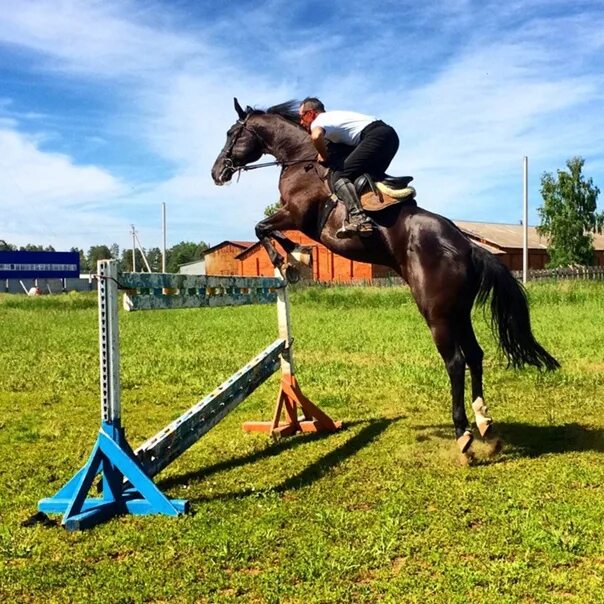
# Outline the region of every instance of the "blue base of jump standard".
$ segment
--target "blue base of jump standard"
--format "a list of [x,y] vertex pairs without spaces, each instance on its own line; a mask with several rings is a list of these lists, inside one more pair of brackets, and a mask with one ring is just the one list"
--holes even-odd
[[[188,512],[188,500],[168,499],[144,472],[126,439],[123,428],[103,422],[96,442],[85,466],[51,498],[43,499],[39,502],[39,510],[46,513],[63,513],[62,525],[69,530],[79,530],[89,528],[117,515],[130,513],[136,515],[160,514],[173,516]],[[95,477],[102,473],[102,498],[87,498]]]
[[[63,513],[62,525],[70,531],[89,528],[115,516],[129,513],[139,515],[158,514],[177,516],[188,511],[188,501],[167,498],[151,479],[187,450],[280,368],[282,376],[280,393],[273,423],[251,422],[245,429],[270,431],[273,436],[291,434],[301,431],[333,431],[341,427],[304,396],[297,385],[294,372],[288,298],[286,284],[282,278],[118,273],[116,261],[104,260],[97,263],[101,416],[100,432],[86,464],[53,497],[40,500],[37,508],[43,513]],[[226,306],[277,302],[279,338],[210,393],[134,451],[127,442],[121,422],[119,323],[118,316],[118,285],[129,290],[124,299],[124,309],[129,311],[139,310]],[[100,476],[101,497],[88,497],[96,476]],[[289,420],[283,425],[279,419],[284,409]],[[301,419],[296,416],[298,408],[305,414]]]

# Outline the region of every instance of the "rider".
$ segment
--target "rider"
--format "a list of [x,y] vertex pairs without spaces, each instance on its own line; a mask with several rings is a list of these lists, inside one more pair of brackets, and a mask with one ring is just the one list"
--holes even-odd
[[368,236],[373,232],[373,224],[363,211],[353,183],[362,174],[367,173],[376,180],[381,179],[398,149],[399,139],[394,129],[375,117],[349,111],[326,111],[322,102],[317,97],[307,97],[302,102],[299,108],[300,123],[310,134],[313,143],[318,152],[318,160],[322,162],[329,161],[326,142],[345,144],[355,148],[345,160],[341,168],[334,169],[333,178],[335,195],[344,203],[347,210],[347,217],[341,228],[336,232],[336,236],[341,239],[349,238],[355,235]]

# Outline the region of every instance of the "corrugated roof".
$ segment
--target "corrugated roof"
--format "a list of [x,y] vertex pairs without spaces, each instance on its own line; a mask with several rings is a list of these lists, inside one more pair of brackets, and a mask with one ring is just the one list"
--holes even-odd
[[[523,226],[520,224],[502,224],[486,223],[463,221],[453,221],[465,234],[474,239],[480,239],[501,248],[523,248]],[[547,242],[546,238],[539,236],[535,227],[528,226],[528,247],[534,249],[547,249]]]
[[604,233],[599,233],[601,234],[594,234],[593,237],[594,248],[599,251],[604,250]]
[[[486,242],[502,248],[523,248],[523,226],[520,224],[507,224],[487,223],[463,221],[454,221],[457,226],[465,233],[474,239],[481,239]],[[537,232],[537,228],[533,226],[528,226],[528,247],[531,249],[547,249],[547,238],[540,236]],[[594,246],[596,250],[604,250],[604,234],[594,234]]]
[[495,255],[505,255],[506,253],[505,251],[499,248],[490,245],[481,241],[475,240],[473,240],[473,243],[485,249],[491,253]]

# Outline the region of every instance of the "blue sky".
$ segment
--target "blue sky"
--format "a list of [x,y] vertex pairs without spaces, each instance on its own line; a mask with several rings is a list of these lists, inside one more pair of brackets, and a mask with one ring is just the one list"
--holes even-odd
[[237,1],[21,0],[0,13],[0,238],[16,244],[51,244],[58,249],[102,243],[129,246],[129,225],[134,223],[145,248],[161,245],[160,203],[167,202],[169,246],[183,240],[217,243],[225,239],[254,239],[253,228],[266,206],[278,200],[276,168],[245,173],[238,184],[217,188],[210,179],[210,168],[235,117],[231,99],[236,95],[242,103],[262,107],[315,94],[330,108],[350,109],[377,115],[397,128],[402,144],[389,172],[414,175],[420,205],[454,219],[518,223],[522,214],[522,157],[529,156],[530,224],[538,224],[540,173],[563,168],[568,157],[580,155],[586,159],[585,172],[604,191],[604,5],[601,1],[511,0],[506,2],[458,0],[424,2],[352,0],[289,2],[278,0]]

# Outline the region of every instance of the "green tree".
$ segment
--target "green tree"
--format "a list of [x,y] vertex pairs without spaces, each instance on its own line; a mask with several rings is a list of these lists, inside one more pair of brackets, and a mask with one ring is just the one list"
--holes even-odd
[[117,243],[113,243],[109,248],[111,253],[111,257],[116,260],[119,260],[120,256],[120,249],[118,244]]
[[167,267],[166,265],[167,272],[173,273],[177,273],[179,269],[179,265],[190,262],[196,259],[195,256],[198,245],[196,243],[183,241],[173,246],[169,251],[167,255]]
[[281,203],[279,199],[278,201],[264,208],[264,215],[265,217],[269,217],[273,215],[275,213],[281,208]]
[[16,250],[16,246],[12,244],[8,243],[4,240],[0,240],[0,251],[14,251]]
[[161,250],[157,247],[146,250],[146,257],[149,264],[151,268],[152,272],[161,272],[162,268],[162,255]]
[[[128,272],[132,272],[133,268],[132,259],[132,248],[127,248],[122,250],[122,254],[119,267],[121,271]],[[139,249],[137,247],[135,250],[136,272],[147,272],[146,266],[143,259],[142,255]]]
[[208,249],[208,245],[202,241],[200,243],[188,242],[183,241],[175,245],[167,251],[166,271],[170,273],[177,273],[180,265],[202,258],[205,250]]
[[87,259],[84,252],[78,248],[73,246],[70,250],[71,252],[75,252],[79,253],[80,263],[80,272],[82,273],[86,273],[90,271],[90,267],[89,267]]
[[593,232],[601,232],[604,222],[604,213],[597,213],[597,199],[600,191],[591,178],[586,179],[582,173],[584,158],[574,157],[567,161],[568,170],[558,170],[556,179],[551,173],[546,172],[542,175],[540,192],[543,199],[543,206],[538,209],[541,220],[538,232],[549,239],[548,252],[550,258],[549,267],[594,264]]
[[97,245],[91,247],[88,252],[86,258],[89,269],[93,272],[96,272],[97,268],[97,263],[99,260],[112,259],[111,252],[108,246],[104,245]]

